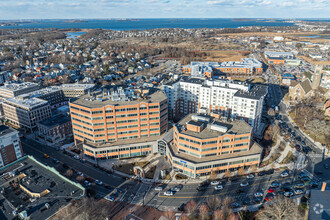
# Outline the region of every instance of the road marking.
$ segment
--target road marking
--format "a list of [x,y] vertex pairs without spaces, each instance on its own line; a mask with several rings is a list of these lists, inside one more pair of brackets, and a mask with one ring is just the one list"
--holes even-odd
[[[158,195],[158,197],[165,198],[204,198],[215,195],[221,195],[226,194],[230,192],[232,192],[238,189],[232,189],[234,190],[230,190],[225,192],[214,194],[209,195],[195,196],[166,196]],[[284,177],[286,178],[282,178],[272,179],[261,183],[265,183],[271,182],[277,180],[282,180],[290,178],[288,177]],[[254,183],[250,185],[249,186],[260,184],[260,183]]]

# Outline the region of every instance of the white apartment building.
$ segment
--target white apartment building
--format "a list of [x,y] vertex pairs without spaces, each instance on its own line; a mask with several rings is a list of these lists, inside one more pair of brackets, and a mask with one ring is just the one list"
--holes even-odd
[[195,113],[220,114],[223,119],[239,119],[244,120],[253,127],[254,133],[258,130],[260,123],[264,99],[267,94],[267,87],[262,85],[247,84],[240,82],[235,82],[223,80],[210,80],[198,78],[192,78],[184,76],[181,79],[174,82],[163,85],[162,89],[168,98],[169,108],[169,118],[178,119],[190,113]]

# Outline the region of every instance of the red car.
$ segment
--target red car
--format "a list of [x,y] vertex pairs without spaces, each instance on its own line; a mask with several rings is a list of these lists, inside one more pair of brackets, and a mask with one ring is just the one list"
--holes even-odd
[[269,188],[267,192],[270,193],[274,193],[276,191],[275,188]]

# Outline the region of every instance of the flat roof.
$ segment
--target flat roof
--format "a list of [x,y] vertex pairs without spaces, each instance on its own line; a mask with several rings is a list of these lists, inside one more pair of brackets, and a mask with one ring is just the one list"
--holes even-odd
[[[176,126],[181,134],[182,134],[202,139],[216,138],[225,134],[245,134],[250,133],[252,128],[249,124],[244,121],[239,120],[235,120],[231,122],[225,122],[218,119],[214,117],[212,117],[208,115],[197,114],[193,113],[194,114],[189,114],[176,124]],[[196,132],[188,130],[189,129],[184,129],[184,126],[192,121],[194,121],[192,118],[193,115],[197,115],[209,118],[210,119],[210,123],[205,122],[207,126],[200,132]],[[212,125],[219,126],[227,128],[227,130],[225,133],[212,129],[209,128],[209,124],[211,127]],[[200,124],[201,121],[196,122]]]
[[[136,95],[133,99],[129,96],[123,98],[123,100],[119,100],[115,101],[108,96],[102,96],[102,90],[101,92],[95,93],[96,98],[91,97],[91,95],[87,94],[79,97],[79,98],[72,99],[71,103],[89,108],[98,108],[103,107],[108,105],[112,105],[112,106],[116,105],[120,106],[121,105],[134,105],[140,103],[158,103],[163,101],[167,99],[166,95],[161,91],[159,90],[150,90],[150,94],[145,97],[147,98],[142,98]],[[122,95],[124,94],[118,94],[120,95],[118,96]],[[99,99],[98,96],[101,96]]]
[[199,163],[217,161],[235,158],[238,157],[244,157],[248,156],[259,155],[262,151],[262,147],[258,144],[255,142],[253,143],[251,148],[247,151],[239,152],[218,156],[214,156],[198,158],[182,152],[179,152],[177,146],[174,145],[174,141],[173,143],[172,141],[169,147],[173,156],[196,164]]
[[38,84],[37,83],[25,82],[23,83],[15,83],[5,84],[5,85],[0,87],[0,89],[14,92],[17,91],[24,89],[38,86]]
[[29,98],[35,97],[37,98],[41,96],[49,94],[55,92],[63,90],[60,87],[56,86],[50,86],[52,87],[48,87],[38,90],[28,93],[21,95],[19,96],[24,97],[31,97]]
[[9,127],[4,125],[0,125],[0,137],[3,136],[4,136],[11,133],[16,133],[17,131]]
[[62,89],[67,90],[83,90],[95,88],[93,87],[96,85],[92,84],[62,84],[61,87]]
[[[25,212],[30,219],[46,219],[57,212],[62,207],[68,204],[71,200],[81,198],[84,194],[85,190],[81,185],[73,182],[61,175],[53,168],[47,166],[37,161],[31,156],[26,156],[0,169],[0,185],[2,186],[21,174],[25,174],[26,176],[18,182],[33,193],[40,193],[47,189],[51,192],[39,198],[32,202],[30,202],[30,196],[20,189],[14,190],[14,188],[5,188],[5,193],[3,195],[7,201],[6,204],[11,202],[11,206],[6,207],[6,210],[0,207],[0,213],[9,219],[13,218],[12,212],[14,208],[18,208],[17,213]],[[44,209],[46,203],[50,204],[49,209]],[[15,175],[8,175],[15,173]]]
[[48,103],[49,102],[42,99],[33,97],[34,98],[23,99],[23,98],[19,96],[17,97],[10,98],[5,101],[6,103],[11,104],[15,106],[24,108],[28,109],[32,109],[38,107],[38,106],[47,105]]
[[64,123],[66,123],[72,120],[71,119],[71,118],[62,114],[58,115],[56,115],[50,118],[40,122],[37,122],[37,124],[41,124],[42,125],[50,128],[53,127],[60,125]]
[[239,90],[234,94],[234,97],[239,97],[251,99],[259,100],[261,97],[266,95],[268,91],[268,87],[264,85],[253,84],[251,87],[249,91]]

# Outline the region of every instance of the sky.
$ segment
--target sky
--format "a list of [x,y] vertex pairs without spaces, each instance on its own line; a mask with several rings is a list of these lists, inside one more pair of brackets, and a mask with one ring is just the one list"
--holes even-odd
[[105,18],[330,18],[330,0],[0,0],[0,20],[25,19],[82,19]]

